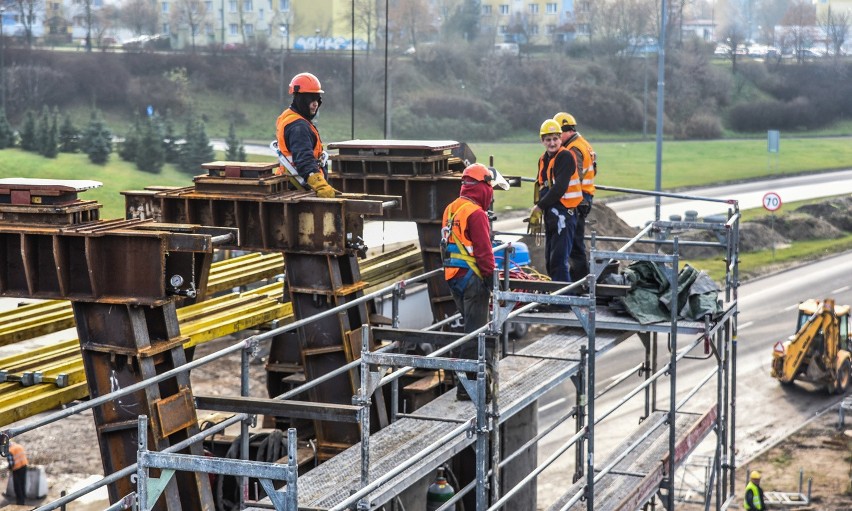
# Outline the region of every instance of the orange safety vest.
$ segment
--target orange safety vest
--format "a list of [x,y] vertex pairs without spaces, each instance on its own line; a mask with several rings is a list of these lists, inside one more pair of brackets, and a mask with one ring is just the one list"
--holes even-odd
[[569,151],[564,147],[560,146],[556,154],[551,157],[546,170],[544,167],[544,154],[540,158],[539,162],[538,183],[540,187],[545,186],[551,188],[555,180],[553,174],[553,169],[556,159],[560,152],[565,151],[575,160],[575,170],[570,179],[569,184],[565,192],[559,200],[566,208],[571,209],[579,205],[583,198],[580,179],[577,169],[577,159],[573,152]]
[[[278,147],[279,151],[292,161],[292,153],[287,146],[284,135],[286,127],[290,124],[298,120],[308,120],[290,108],[286,108],[277,119],[276,124]],[[315,135],[316,141],[313,151],[314,158],[318,160],[320,159],[323,151],[323,147],[319,133],[314,124],[308,121],[308,124]],[[287,171],[281,164],[275,172],[276,175],[288,175]]]
[[[466,236],[469,216],[481,207],[466,197],[459,197],[447,206],[443,214],[442,225],[448,226],[451,221],[451,226],[447,243],[452,244],[460,245],[459,250],[464,249],[463,258],[474,272],[478,275],[481,274],[474,257],[473,242]],[[449,280],[456,276],[461,268],[457,267],[445,267],[445,279]]]
[[11,443],[9,447],[9,455],[13,457],[13,462],[12,471],[17,470],[28,465],[28,461],[25,454],[24,449],[20,444],[15,443]]
[[579,158],[574,158],[577,160],[580,174],[582,191],[594,196],[595,189],[594,180],[596,176],[596,154],[587,140],[583,136],[576,132],[565,145],[566,149],[575,149],[579,154]]

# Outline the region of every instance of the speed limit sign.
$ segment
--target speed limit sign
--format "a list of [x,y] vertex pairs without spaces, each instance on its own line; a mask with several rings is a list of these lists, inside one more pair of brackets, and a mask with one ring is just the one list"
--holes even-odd
[[773,192],[767,192],[763,197],[763,207],[767,210],[771,212],[776,211],[780,209],[782,205],[782,201],[780,197],[777,193]]

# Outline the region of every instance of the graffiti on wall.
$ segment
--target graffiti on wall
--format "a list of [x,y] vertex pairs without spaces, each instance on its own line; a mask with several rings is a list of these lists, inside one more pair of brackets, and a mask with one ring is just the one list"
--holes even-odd
[[[293,48],[293,49],[303,51],[336,50],[352,50],[351,40],[340,36],[336,37],[310,36],[297,36]],[[354,44],[355,50],[367,50],[367,44],[365,40],[360,39],[356,39]]]

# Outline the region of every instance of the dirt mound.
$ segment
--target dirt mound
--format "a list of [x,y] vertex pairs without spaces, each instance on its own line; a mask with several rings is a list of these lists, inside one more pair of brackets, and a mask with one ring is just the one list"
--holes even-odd
[[833,199],[817,204],[813,204],[800,207],[797,211],[806,213],[816,218],[824,220],[840,230],[852,232],[852,196],[847,197]]
[[809,214],[797,212],[786,214],[776,215],[774,219],[770,216],[757,219],[755,222],[772,228],[782,236],[794,241],[812,240],[821,239],[836,239],[844,236],[844,233],[826,219],[813,216]]

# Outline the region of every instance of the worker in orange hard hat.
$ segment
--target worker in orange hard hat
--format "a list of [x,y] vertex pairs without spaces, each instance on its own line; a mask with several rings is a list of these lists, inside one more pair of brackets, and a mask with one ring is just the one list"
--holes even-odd
[[[508,187],[496,171],[478,163],[474,163],[463,170],[460,196],[447,206],[443,214],[441,247],[445,276],[455,302],[462,316],[465,333],[472,332],[487,324],[491,289],[492,276],[495,269],[495,260],[492,248],[490,222],[486,212],[491,206],[493,199],[493,186]],[[464,344],[460,349],[459,358],[477,359],[478,345],[472,341]],[[488,352],[488,360],[486,400],[490,399],[490,366],[493,353]],[[457,388],[457,399],[464,400],[470,397],[461,384]],[[468,375],[469,380],[474,376]]]
[[28,461],[23,446],[15,442],[10,442],[7,454],[8,467],[11,472],[13,481],[13,486],[17,505],[25,505],[26,497],[26,485]]
[[746,487],[743,501],[744,509],[749,510],[766,510],[767,508],[764,501],[764,494],[760,484],[761,474],[757,470],[750,472],[749,481]]
[[560,125],[554,119],[546,119],[540,127],[540,137],[545,150],[539,161],[537,181],[538,185],[538,199],[530,213],[530,222],[543,217],[545,232],[545,253],[547,273],[554,281],[571,282],[569,267],[569,261],[577,220],[576,209],[583,197],[574,153],[562,146]]
[[280,166],[276,174],[291,175],[291,182],[298,188],[308,187],[316,192],[318,197],[333,198],[337,192],[327,183],[327,159],[318,130],[312,121],[317,114],[322,102],[323,91],[319,79],[311,73],[299,73],[292,78],[289,85],[289,92],[293,97],[291,105],[281,113],[276,122],[276,140],[272,145],[277,149]]
[[570,256],[570,273],[573,282],[585,277],[589,272],[589,266],[584,239],[586,219],[591,210],[595,189],[594,181],[597,171],[596,153],[589,142],[576,130],[577,122],[573,115],[565,112],[559,112],[553,118],[561,127],[562,146],[573,152],[576,159],[583,197],[582,201],[577,206],[578,217]]

